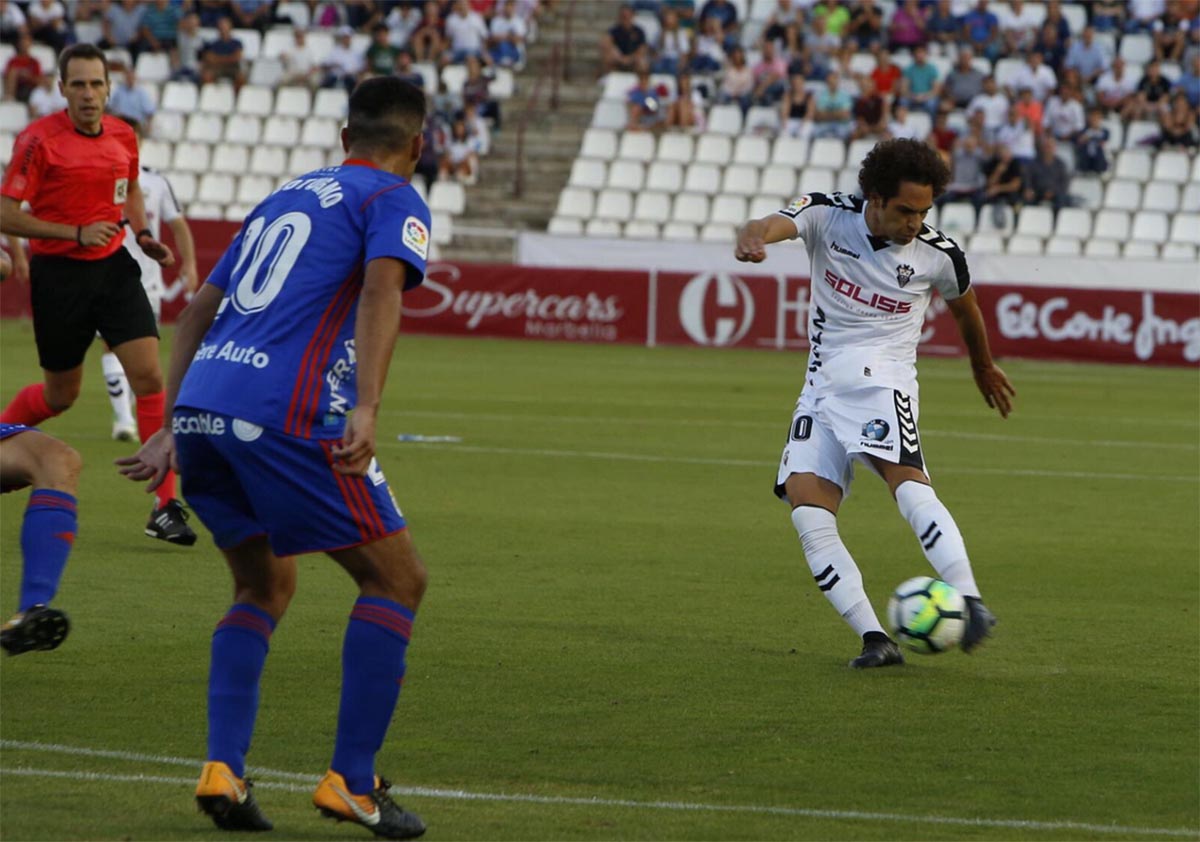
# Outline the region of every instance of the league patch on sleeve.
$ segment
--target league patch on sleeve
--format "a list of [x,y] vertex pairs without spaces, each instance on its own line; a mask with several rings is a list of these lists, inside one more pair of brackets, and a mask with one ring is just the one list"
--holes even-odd
[[426,225],[414,216],[409,215],[403,225],[402,240],[405,245],[420,256],[422,260],[426,260],[428,255],[429,233]]
[[779,212],[794,219],[802,211],[812,203],[812,199],[811,195],[806,194],[794,200],[784,209]]

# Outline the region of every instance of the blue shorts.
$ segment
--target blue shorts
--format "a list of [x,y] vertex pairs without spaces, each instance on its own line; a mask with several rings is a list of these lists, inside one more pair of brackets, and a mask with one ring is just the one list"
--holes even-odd
[[406,528],[406,522],[377,463],[373,460],[366,476],[349,476],[334,472],[331,451],[338,441],[298,438],[219,413],[180,407],[175,412],[172,421],[184,497],[222,549],[232,548],[255,536],[266,535],[274,553],[280,556],[332,551],[374,542]]
[[23,432],[30,431],[36,431],[36,428],[21,424],[0,423],[0,441]]

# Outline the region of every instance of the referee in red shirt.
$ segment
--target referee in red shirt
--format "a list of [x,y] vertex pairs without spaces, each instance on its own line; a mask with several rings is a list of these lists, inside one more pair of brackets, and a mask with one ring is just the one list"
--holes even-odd
[[[70,408],[80,394],[84,356],[98,331],[121,362],[136,398],[139,434],[143,442],[163,426],[164,391],[154,313],[141,284],[139,266],[123,247],[122,220],[129,219],[143,253],[166,266],[174,262],[172,252],[150,234],[140,185],[137,139],[128,124],[103,112],[110,88],[106,55],[93,44],[75,44],[59,55],[60,89],[68,103],[66,110],[32,122],[16,139],[11,162],[0,191],[0,232],[31,239],[30,279],[35,338],[45,382],[25,387],[0,414],[0,422],[35,425]],[[174,494],[174,476],[157,490],[158,502],[145,529],[148,536],[191,546],[197,537],[186,523],[186,514]],[[22,211],[22,201],[29,202],[30,212]]]

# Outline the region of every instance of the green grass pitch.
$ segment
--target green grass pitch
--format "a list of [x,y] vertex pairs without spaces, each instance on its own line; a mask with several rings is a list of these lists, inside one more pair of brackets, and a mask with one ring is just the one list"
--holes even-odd
[[[815,588],[784,508],[769,492],[803,370],[801,355],[401,337],[379,428],[379,455],[431,570],[431,585],[416,625],[405,688],[378,767],[408,792],[397,800],[426,818],[430,839],[1163,839],[1200,837],[1200,599],[1198,559],[1200,388],[1196,371],[1009,361],[1019,407],[1006,423],[984,407],[963,360],[923,360],[921,428],[933,479],[964,531],[981,586],[1002,624],[977,655],[911,656],[908,667],[858,674],[845,666],[859,644]],[[116,475],[111,461],[131,449],[109,440],[109,415],[94,347],[80,404],[44,427],[84,453],[80,532],[57,602],[75,622],[62,649],[4,660],[0,670],[0,838],[21,839],[228,839],[195,812],[191,789],[204,749],[208,638],[231,598],[227,572],[206,531],[194,549],[169,547],[141,535],[152,498]],[[276,839],[369,839],[363,829],[321,821],[309,804],[310,785],[329,763],[337,705],[341,638],[355,589],[325,557],[302,558],[299,594],[272,641],[251,761]],[[880,612],[895,584],[930,570],[880,481],[861,472],[839,522]],[[6,617],[17,600],[22,491],[0,502],[0,599]],[[5,322],[0,340],[2,400],[38,375],[29,324]],[[460,436],[461,444],[398,443],[399,433]]]

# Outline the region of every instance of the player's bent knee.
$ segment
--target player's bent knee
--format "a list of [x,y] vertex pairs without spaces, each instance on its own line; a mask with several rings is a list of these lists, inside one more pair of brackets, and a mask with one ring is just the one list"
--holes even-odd
[[55,446],[46,459],[49,486],[72,493],[76,490],[83,463],[81,455],[73,448],[55,440]]

